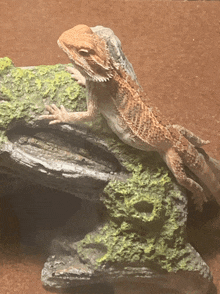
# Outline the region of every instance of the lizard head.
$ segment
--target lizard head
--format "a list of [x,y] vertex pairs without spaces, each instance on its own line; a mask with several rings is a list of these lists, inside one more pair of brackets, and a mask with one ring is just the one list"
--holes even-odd
[[92,31],[88,26],[84,25],[77,25],[71,29],[66,31],[62,34],[58,40],[58,44],[61,49],[67,54],[73,64],[81,73],[85,78],[97,82],[104,82],[108,80],[112,77],[112,69],[111,62],[107,46],[105,40],[101,38]]

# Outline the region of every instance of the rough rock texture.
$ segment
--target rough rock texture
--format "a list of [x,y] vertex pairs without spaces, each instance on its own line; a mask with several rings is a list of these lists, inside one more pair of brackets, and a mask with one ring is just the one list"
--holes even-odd
[[[52,242],[52,256],[48,259],[42,272],[42,282],[48,289],[71,289],[77,286],[109,282],[115,285],[116,294],[120,283],[127,280],[139,283],[153,283],[175,293],[216,293],[207,291],[213,286],[209,269],[200,256],[187,241],[185,230],[187,215],[187,203],[184,191],[177,185],[165,165],[155,153],[144,153],[125,145],[114,136],[101,118],[92,126],[62,126],[50,127],[47,123],[38,119],[38,115],[43,112],[44,104],[55,102],[58,106],[62,103],[66,108],[81,110],[86,108],[82,89],[74,83],[62,65],[24,69],[15,68],[9,59],[5,58],[0,63],[1,72],[0,85],[0,124],[1,136],[0,171],[10,180],[21,178],[76,195],[78,197],[99,201],[101,199],[106,209],[91,231],[81,235],[74,228],[74,223],[83,223],[86,229],[85,219],[89,220],[90,214],[77,214],[71,219],[73,230],[72,235],[65,236],[65,229]],[[186,284],[186,279],[189,289],[181,289],[180,284]],[[6,189],[2,186],[4,195]]]
[[[102,200],[107,209],[107,220],[97,226],[81,240],[73,241],[63,236],[54,241],[55,249],[52,256],[48,259],[42,272],[42,281],[46,288],[62,288],[71,289],[77,286],[88,284],[88,285],[107,282],[113,284],[117,293],[122,284],[126,293],[129,289],[129,285],[126,289],[126,281],[132,281],[138,284],[133,293],[139,293],[137,289],[142,289],[150,284],[154,284],[158,287],[155,293],[162,289],[166,289],[168,293],[193,293],[197,291],[201,293],[216,293],[208,290],[213,287],[209,270],[207,266],[196,251],[186,240],[185,228],[187,219],[186,200],[185,196],[170,179],[165,168],[155,168],[148,159],[148,169],[134,168],[133,176],[125,182],[117,182],[111,183],[105,188]],[[86,218],[82,213],[81,218]],[[72,219],[73,226],[75,221]]]

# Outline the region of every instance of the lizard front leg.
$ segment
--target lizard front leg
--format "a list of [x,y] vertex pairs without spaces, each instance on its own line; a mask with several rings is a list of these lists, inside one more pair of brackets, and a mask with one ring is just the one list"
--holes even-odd
[[86,80],[84,76],[75,68],[69,66],[67,67],[66,68],[66,72],[67,70],[70,74],[71,72],[71,77],[75,79],[79,85],[84,86],[85,88],[86,84]]
[[82,122],[93,121],[96,116],[98,112],[98,108],[97,99],[91,95],[88,95],[87,100],[87,111],[83,112],[68,112],[62,104],[60,108],[60,109],[54,104],[50,105],[46,105],[46,109],[52,114],[47,115],[43,115],[39,118],[43,119],[46,119],[51,120],[49,124],[66,123]]

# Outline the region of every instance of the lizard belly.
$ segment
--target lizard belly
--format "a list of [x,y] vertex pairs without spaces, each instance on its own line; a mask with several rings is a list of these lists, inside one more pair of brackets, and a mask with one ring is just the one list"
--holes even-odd
[[112,130],[124,143],[129,145],[137,149],[143,150],[146,151],[150,151],[154,150],[155,152],[155,148],[154,148],[136,136],[125,122],[118,111],[116,107],[112,102],[113,101],[108,101],[111,99],[104,99],[104,101],[99,102],[99,107],[100,111],[105,118],[109,126]]

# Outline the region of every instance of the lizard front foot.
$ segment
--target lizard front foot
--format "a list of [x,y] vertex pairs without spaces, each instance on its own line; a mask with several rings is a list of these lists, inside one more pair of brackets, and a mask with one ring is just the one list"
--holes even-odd
[[69,122],[69,114],[66,110],[62,104],[60,108],[60,109],[54,104],[50,105],[46,105],[45,108],[52,114],[46,115],[44,115],[40,116],[40,119],[45,119],[52,120],[48,123],[51,124],[55,124],[60,123]]
[[71,77],[75,79],[79,85],[84,86],[86,86],[86,80],[84,76],[76,69],[72,67],[68,66],[67,68],[66,66],[66,72],[67,70],[70,74],[71,72]]

